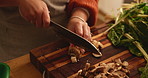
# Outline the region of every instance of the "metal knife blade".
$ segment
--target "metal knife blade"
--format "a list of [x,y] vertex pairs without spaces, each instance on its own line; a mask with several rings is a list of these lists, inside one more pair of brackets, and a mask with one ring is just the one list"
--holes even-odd
[[58,33],[58,34],[64,36],[62,37],[66,38],[67,41],[73,44],[85,49],[91,52],[96,53],[102,55],[99,49],[96,48],[92,43],[80,36],[71,31],[63,26],[51,20],[50,26],[51,25],[54,29],[54,31]]

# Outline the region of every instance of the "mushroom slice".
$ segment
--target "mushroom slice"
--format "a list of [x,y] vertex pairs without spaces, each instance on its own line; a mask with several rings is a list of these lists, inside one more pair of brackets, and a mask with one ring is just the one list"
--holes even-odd
[[73,56],[71,58],[72,63],[73,63],[77,62],[77,58]]
[[100,46],[102,48],[104,48],[104,46],[101,42],[94,40],[92,40],[92,44],[96,47],[98,48]]
[[97,43],[99,44],[101,48],[104,48],[104,45],[100,42]]
[[94,77],[95,78],[102,78],[101,74],[99,74]]
[[79,75],[84,78],[130,78],[128,77],[130,72],[126,66],[128,66],[128,62],[126,62],[126,61],[122,63],[123,62],[119,59],[115,59],[114,61],[107,63],[99,63],[98,66],[91,66],[90,63],[87,62],[85,65],[85,67],[82,72],[82,69],[81,72]]
[[79,75],[81,75],[83,70],[81,69],[76,73]]
[[129,65],[127,61],[125,61],[121,64],[126,67]]
[[115,59],[115,62],[119,64],[122,64],[122,61],[119,59]]
[[96,57],[101,57],[103,55],[101,54],[92,53],[93,56]]
[[92,40],[92,44],[96,47],[98,48],[99,46],[98,41],[94,40]]
[[90,63],[86,63],[85,66],[85,67],[87,71],[90,67]]

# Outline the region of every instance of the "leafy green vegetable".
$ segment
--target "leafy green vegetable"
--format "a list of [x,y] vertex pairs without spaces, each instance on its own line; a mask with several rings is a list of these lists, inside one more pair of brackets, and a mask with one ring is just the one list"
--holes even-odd
[[144,56],[144,57],[147,62],[147,63],[143,70],[142,71],[142,67],[141,69],[142,73],[141,78],[145,78],[148,77],[148,53],[147,55],[148,49],[148,6],[146,6],[146,3],[142,3],[138,4],[133,7],[132,8],[123,10],[123,13],[120,14],[116,20],[115,24],[114,24],[108,29],[103,33],[109,32],[108,33],[107,35],[108,37],[112,43],[113,45],[118,46],[123,46],[128,47],[129,51],[133,54],[137,56]]
[[147,78],[148,76],[148,70],[145,69],[148,69],[148,62],[147,65],[144,67],[139,68],[139,71],[142,73],[141,78]]
[[124,25],[119,26],[121,27],[117,26],[116,28],[112,29],[111,30],[109,34],[108,35],[108,36],[111,40],[114,45],[119,45],[120,41],[124,34]]

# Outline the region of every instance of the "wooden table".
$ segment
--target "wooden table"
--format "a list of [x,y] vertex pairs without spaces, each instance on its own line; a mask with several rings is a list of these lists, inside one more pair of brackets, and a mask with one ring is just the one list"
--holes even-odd
[[29,54],[26,54],[26,55],[13,59],[9,61],[5,62],[6,63],[10,66],[11,71],[10,78],[42,78],[42,76],[40,72],[30,63],[30,59]]

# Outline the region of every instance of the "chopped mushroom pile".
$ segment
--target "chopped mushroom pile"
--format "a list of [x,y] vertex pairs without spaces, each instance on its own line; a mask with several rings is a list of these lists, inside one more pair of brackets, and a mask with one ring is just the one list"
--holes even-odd
[[128,68],[128,64],[129,65],[127,61],[121,62],[121,60],[119,59],[114,60],[113,62],[107,63],[100,63],[98,66],[94,67],[96,66],[91,66],[90,63],[86,63],[84,68],[80,70],[77,72],[77,76],[74,78],[129,78],[129,74],[130,72]]
[[[78,62],[81,57],[85,52],[85,50],[79,47],[72,44],[69,46],[68,54],[72,57],[71,58],[72,63]],[[99,42],[95,40],[92,40],[92,45],[93,43],[95,47],[99,49],[103,48],[103,45]],[[103,55],[95,54],[94,53],[92,54],[96,57],[101,57]]]

